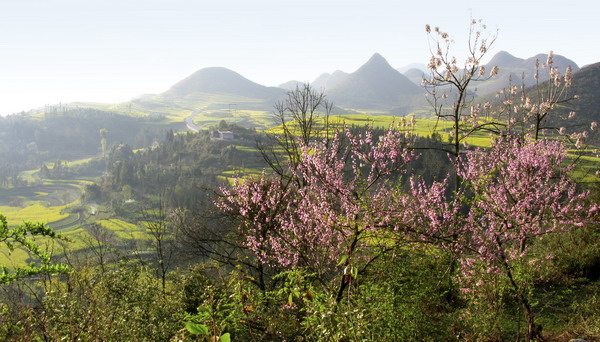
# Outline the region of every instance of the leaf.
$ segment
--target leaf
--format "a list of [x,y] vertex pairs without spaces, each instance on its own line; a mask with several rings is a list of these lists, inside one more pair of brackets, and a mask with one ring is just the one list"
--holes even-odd
[[340,266],[345,263],[348,258],[348,255],[343,255],[340,260],[338,264],[336,265],[339,266]]
[[358,275],[358,268],[354,267],[352,267],[351,270],[351,274],[354,279],[357,279]]
[[196,323],[189,321],[187,321],[185,326],[188,331],[192,334],[197,335],[208,335],[208,327],[205,325]]
[[221,342],[229,342],[231,341],[230,337],[230,333],[226,333],[222,335],[219,340]]
[[294,294],[290,293],[288,299],[288,303],[291,307],[293,304],[293,295]]

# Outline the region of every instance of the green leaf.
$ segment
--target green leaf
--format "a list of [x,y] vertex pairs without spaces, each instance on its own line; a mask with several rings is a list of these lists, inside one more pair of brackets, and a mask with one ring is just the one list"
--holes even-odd
[[288,303],[291,307],[293,304],[293,295],[294,294],[290,293],[288,299]]
[[230,333],[226,333],[222,335],[219,340],[221,342],[229,342],[231,341],[230,337]]
[[208,335],[208,328],[206,325],[194,323],[195,322],[188,321],[185,326],[188,331],[192,334],[197,335]]
[[354,279],[357,279],[358,275],[358,268],[354,267],[352,267],[351,270],[351,274]]
[[348,258],[348,255],[343,255],[340,260],[338,264],[336,265],[339,266],[340,266],[345,263]]

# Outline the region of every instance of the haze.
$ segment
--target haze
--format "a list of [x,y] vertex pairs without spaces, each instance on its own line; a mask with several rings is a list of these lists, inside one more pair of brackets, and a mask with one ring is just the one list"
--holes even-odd
[[311,81],[323,72],[354,71],[375,52],[379,52],[395,67],[427,62],[429,52],[424,27],[426,23],[439,26],[457,39],[455,52],[463,50],[470,18],[482,18],[491,30],[499,29],[498,41],[489,56],[503,49],[518,57],[524,58],[552,50],[573,60],[580,66],[600,61],[599,49],[596,43],[600,34],[600,27],[596,25],[598,6],[594,1],[529,1],[486,2],[473,0],[413,2],[389,1],[327,1],[307,0],[300,2],[267,0],[253,1],[226,0],[215,2],[184,0],[160,0],[138,1],[127,0],[81,1],[67,0],[45,1],[18,1],[0,0],[0,114],[4,115],[60,102],[89,101],[113,103],[125,101],[144,93],[159,93],[200,68],[223,65],[260,84],[275,86],[290,80]]

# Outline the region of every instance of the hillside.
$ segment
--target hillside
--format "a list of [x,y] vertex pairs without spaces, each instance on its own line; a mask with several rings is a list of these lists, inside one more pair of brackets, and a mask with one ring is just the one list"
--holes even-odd
[[573,125],[588,128],[591,121],[600,122],[600,62],[585,67],[573,75],[572,85],[568,94],[577,95],[579,98],[570,102],[568,105],[557,108],[557,112],[563,116],[567,116],[570,111],[575,111],[576,115],[573,121]]

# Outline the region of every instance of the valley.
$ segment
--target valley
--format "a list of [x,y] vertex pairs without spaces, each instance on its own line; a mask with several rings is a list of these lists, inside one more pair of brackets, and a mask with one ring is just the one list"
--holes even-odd
[[[428,325],[473,314],[465,308],[494,311],[503,338],[512,338],[523,329],[514,325],[515,311],[524,327],[522,304],[518,297],[502,298],[503,307],[496,311],[454,299],[477,295],[458,287],[459,280],[447,276],[474,261],[464,259],[459,267],[453,253],[476,254],[497,267],[486,272],[470,269],[481,278],[471,288],[502,286],[502,291],[478,299],[492,306],[497,294],[541,290],[527,299],[538,300],[548,291],[564,294],[570,289],[588,299],[599,289],[594,221],[584,213],[593,213],[597,194],[600,137],[594,126],[600,117],[596,102],[600,81],[600,64],[573,68],[572,87],[554,99],[552,111],[538,113],[513,87],[501,89],[522,73],[521,93],[536,94],[532,86],[552,88],[557,79],[541,79],[536,86],[524,72],[534,63],[532,58],[521,59],[501,51],[484,68],[491,70],[491,63],[502,65],[497,80],[486,76],[475,86],[457,92],[449,86],[422,88],[415,69],[401,73],[376,53],[354,73],[337,72],[322,74],[313,85],[290,81],[279,88],[261,86],[226,68],[200,69],[161,94],[149,94],[119,104],[69,103],[0,118],[0,209],[10,227],[22,227],[27,222],[44,223],[58,233],[59,237],[31,236],[33,243],[57,262],[78,269],[77,273],[22,280],[51,287],[55,278],[65,280],[67,294],[73,286],[89,286],[90,291],[112,291],[111,285],[123,286],[109,295],[125,296],[132,283],[154,299],[181,305],[174,293],[189,301],[185,319],[172,319],[182,334],[203,334],[205,307],[194,301],[200,296],[205,304],[216,297],[198,295],[193,291],[223,291],[240,308],[220,307],[215,313],[239,314],[234,324],[238,336],[268,336],[265,326],[290,327],[278,336],[294,334],[303,329],[270,310],[295,310],[300,316],[349,301],[369,310],[372,305],[391,311],[411,312]],[[40,257],[30,249],[0,246],[0,263],[8,272],[38,265]],[[557,297],[535,305],[553,337],[569,326],[556,323],[545,312],[556,313]],[[517,242],[525,245],[567,223],[582,229],[565,230],[570,240],[550,239],[523,250],[515,253]],[[506,228],[505,241],[477,247],[474,242],[486,240],[487,223]],[[554,264],[538,270],[532,266],[542,258],[552,264],[554,252],[572,264]],[[411,331],[381,326],[381,331],[406,337]],[[569,201],[584,198],[575,189],[588,189],[589,201],[574,205]],[[418,326],[433,339],[450,333]],[[525,278],[531,274],[554,279],[550,285]],[[286,308],[271,308],[261,296],[270,296]],[[514,271],[524,278],[512,283],[500,279]],[[459,107],[451,105],[458,93],[468,98]],[[561,69],[574,62],[560,56],[555,57]],[[581,239],[581,254],[571,254],[575,239]],[[504,247],[513,259],[497,259],[506,250],[486,252]],[[259,329],[246,324],[245,318],[260,321]],[[380,281],[380,273],[400,283]],[[153,304],[153,310],[179,310]],[[591,307],[583,301],[573,302],[588,311]],[[511,235],[515,226],[527,237]],[[520,205],[525,209],[517,214],[509,212]],[[497,178],[513,186],[509,192]],[[374,285],[386,283],[396,292]],[[497,190],[503,197],[491,199]],[[523,194],[510,192],[524,187]],[[469,333],[478,327],[465,326]],[[540,231],[524,231],[531,226]],[[261,320],[263,314],[274,321]]]

